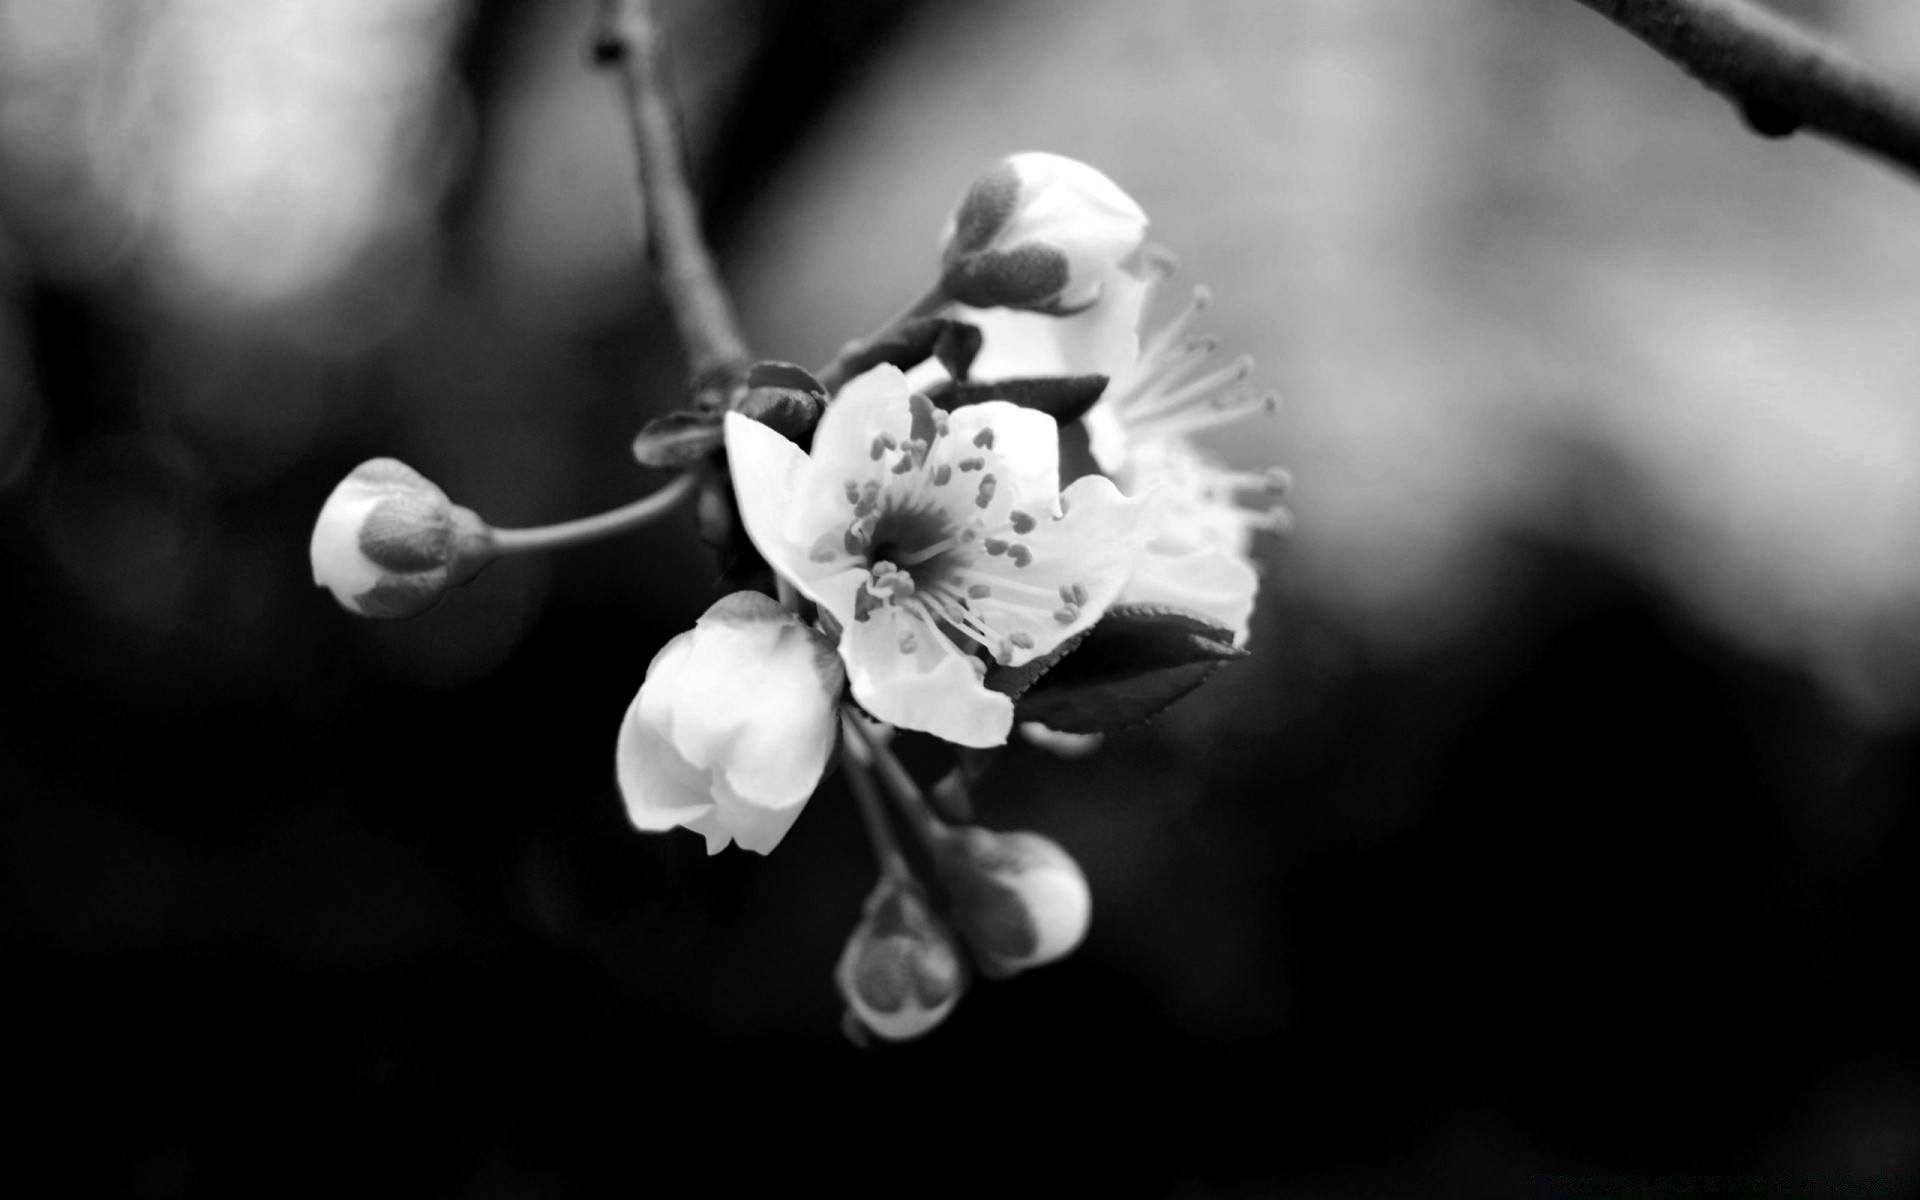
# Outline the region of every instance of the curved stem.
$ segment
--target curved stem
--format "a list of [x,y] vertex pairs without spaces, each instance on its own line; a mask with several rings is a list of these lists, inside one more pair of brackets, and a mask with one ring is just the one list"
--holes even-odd
[[495,553],[502,555],[554,549],[597,540],[649,524],[665,515],[690,496],[699,482],[698,472],[687,472],[647,497],[615,509],[589,517],[547,526],[519,529],[496,529],[492,531],[491,544]]
[[696,386],[745,363],[750,357],[729,297],[702,234],[697,203],[689,184],[677,113],[664,76],[661,29],[650,0],[603,0],[594,53],[599,61],[617,65],[627,101],[651,249],[665,296],[685,347]]
[[1642,40],[1711,89],[1733,100],[1752,129],[1765,136],[1784,136],[1803,126],[1920,174],[1920,101],[1816,35],[1745,0],[1578,0]]
[[871,743],[859,725],[860,718],[851,712],[842,711],[842,728],[846,773],[871,844],[884,877],[901,882],[911,881],[913,876],[904,854],[888,820],[872,772]]

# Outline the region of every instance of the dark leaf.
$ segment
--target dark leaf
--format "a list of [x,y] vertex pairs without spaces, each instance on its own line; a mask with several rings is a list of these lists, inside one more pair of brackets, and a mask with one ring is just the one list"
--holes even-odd
[[829,397],[823,385],[803,368],[787,363],[764,361],[754,364],[749,373],[746,390],[737,407],[740,413],[769,427],[804,448],[810,444],[812,433]]
[[633,440],[633,455],[645,466],[672,469],[684,469],[714,453],[723,441],[721,425],[722,416],[718,411],[688,410],[673,412],[649,422]]
[[[980,336],[977,329],[962,322],[940,317],[916,317],[894,324],[870,341],[856,344],[846,351],[838,365],[844,378],[853,378],[879,365],[889,364],[904,370],[910,369],[938,353],[943,338],[947,339],[949,350],[964,348],[971,340],[976,354]],[[965,355],[967,364],[971,365],[972,353]]]
[[1017,696],[1016,718],[1037,721],[1065,733],[1095,733],[1125,728],[1146,721],[1201,684],[1223,662],[1246,656],[1246,652],[1234,646],[1232,632],[1196,615],[1165,607],[1134,605],[1112,609],[1075,648]]
[[1108,382],[1108,376],[1086,375],[1004,380],[990,383],[948,383],[929,392],[930,397],[942,408],[950,411],[969,405],[994,400],[1001,400],[1047,413],[1063,427],[1077,421],[1098,401]]
[[1064,490],[1080,478],[1101,473],[1100,468],[1091,451],[1089,430],[1084,422],[1077,421],[1060,425],[1058,433],[1060,489]]
[[941,363],[952,379],[963,382],[968,379],[971,367],[983,344],[983,334],[977,326],[959,321],[945,320],[934,341],[933,354]]
[[748,388],[776,388],[810,393],[823,402],[828,398],[825,387],[805,368],[793,364],[770,360],[755,362],[750,369],[747,380]]

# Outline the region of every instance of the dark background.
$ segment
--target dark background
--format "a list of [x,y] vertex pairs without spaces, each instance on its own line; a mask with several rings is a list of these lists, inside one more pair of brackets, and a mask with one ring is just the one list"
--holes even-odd
[[[680,80],[714,239],[766,352],[815,362],[918,290],[945,205],[984,161],[1040,144],[1094,160],[1139,195],[1291,407],[1222,452],[1295,468],[1299,533],[1261,546],[1268,575],[1246,662],[1176,711],[1077,763],[1014,747],[980,798],[989,824],[1047,831],[1084,863],[1096,896],[1091,938],[1069,961],[974,991],[924,1042],[857,1050],[842,1039],[830,971],[873,876],[853,807],[835,779],[770,858],[629,830],[610,775],[613,734],[653,652],[717,596],[718,572],[684,520],[540,562],[504,562],[421,620],[376,626],[310,587],[305,542],[325,494],[361,458],[397,454],[503,526],[608,508],[657,485],[624,451],[640,421],[672,405],[680,361],[638,258],[638,212],[612,88],[584,63],[590,5],[513,3],[300,6],[119,9],[3,0],[0,69],[0,773],[0,971],[14,1016],[5,1074],[18,1107],[8,1167],[23,1194],[589,1196],[758,1185],[914,1192],[943,1185],[1198,1197],[1516,1194],[1537,1174],[1728,1174],[1911,1181],[1920,1166],[1920,1061],[1909,967],[1920,852],[1915,795],[1916,299],[1920,190],[1830,146],[1754,142],[1721,106],[1574,4],[1254,5],[732,3],[675,8]],[[1839,3],[1792,9],[1919,71],[1920,21]]]

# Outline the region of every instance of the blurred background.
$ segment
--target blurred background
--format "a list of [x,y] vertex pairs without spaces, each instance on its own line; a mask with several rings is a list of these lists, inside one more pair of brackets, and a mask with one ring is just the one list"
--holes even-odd
[[[306,538],[327,491],[363,457],[397,455],[498,525],[541,524],[611,507],[659,485],[626,452],[638,424],[674,405],[682,361],[642,265],[631,153],[612,82],[587,66],[592,0],[0,0],[0,898],[0,975],[16,1015],[5,1075],[31,1111],[9,1166],[66,1194],[569,1197],[812,1178],[851,1191],[1024,1180],[1113,1195],[1351,1197],[1515,1194],[1541,1173],[1754,1173],[1911,1182],[1920,1170],[1920,996],[1905,975],[1920,882],[1920,187],[1892,169],[1809,138],[1762,142],[1718,99],[1572,0],[1048,0],[707,0],[671,5],[676,71],[711,231],[757,350],[815,364],[923,289],[939,224],[966,181],[1003,153],[1044,148],[1096,163],[1146,206],[1229,352],[1253,351],[1284,409],[1215,443],[1234,462],[1292,468],[1298,532],[1267,544],[1254,653],[1162,720],[1075,764],[1016,748],[980,801],[988,823],[1047,831],[1083,861],[1097,897],[1092,936],[1072,960],[975,993],[924,1043],[857,1051],[841,1038],[830,971],[872,878],[855,812],[836,780],[769,859],[629,831],[611,777],[613,734],[653,652],[716,598],[717,570],[685,520],[540,562],[504,561],[421,620],[354,620],[310,584]],[[1920,88],[1920,12],[1868,0],[1781,4]]]

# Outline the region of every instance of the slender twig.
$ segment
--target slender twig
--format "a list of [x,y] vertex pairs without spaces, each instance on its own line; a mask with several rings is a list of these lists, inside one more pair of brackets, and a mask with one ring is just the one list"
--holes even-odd
[[617,67],[626,97],[652,253],[663,290],[688,356],[696,387],[714,383],[747,362],[750,357],[730,299],[705,242],[688,176],[678,117],[664,73],[663,36],[651,0],[603,0],[594,49],[597,60]]
[[849,715],[843,718],[848,738],[858,738],[864,753],[861,760],[871,762],[887,792],[906,821],[929,850],[933,850],[949,832],[932,810],[920,788],[887,743],[870,730],[855,716]]
[[1920,175],[1920,100],[1809,31],[1746,0],[1578,0],[1641,39],[1710,89],[1731,98],[1755,133],[1779,138],[1803,127],[1885,159]]
[[521,529],[494,529],[491,533],[491,548],[497,555],[549,550],[597,540],[645,525],[665,515],[692,494],[699,481],[699,471],[689,471],[647,497],[618,508],[589,517],[547,526]]
[[842,730],[845,772],[883,875],[897,881],[910,881],[913,876],[905,856],[886,816],[883,803],[873,777],[871,747],[856,715],[848,712],[842,714]]

